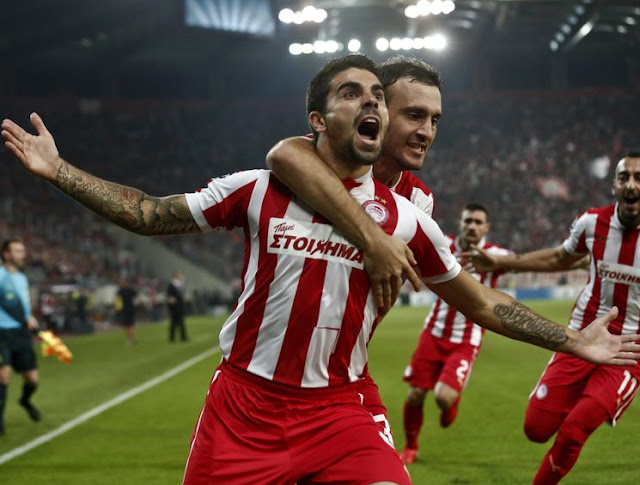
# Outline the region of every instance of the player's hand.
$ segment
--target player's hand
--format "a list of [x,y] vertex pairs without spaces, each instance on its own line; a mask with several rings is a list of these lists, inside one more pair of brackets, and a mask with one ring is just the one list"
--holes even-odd
[[486,251],[472,244],[469,250],[461,253],[461,259],[463,268],[469,272],[488,272],[496,269],[497,261],[495,257],[491,255]]
[[380,308],[382,313],[386,313],[394,304],[403,283],[402,276],[406,276],[416,291],[420,288],[420,280],[414,268],[417,264],[412,252],[404,242],[397,238],[384,234],[372,245],[370,250],[364,252],[363,264],[372,283],[377,304]]
[[39,330],[39,325],[37,320],[32,314],[27,320],[27,324],[28,330],[34,331],[35,330]]
[[59,156],[58,150],[51,134],[47,129],[39,115],[33,112],[30,116],[30,120],[38,135],[33,135],[27,132],[14,122],[8,119],[2,120],[2,136],[5,140],[5,145],[27,170],[47,180],[52,180],[59,167],[63,163]]
[[618,316],[618,309],[614,306],[606,315],[595,320],[579,332],[579,339],[573,351],[574,355],[592,363],[624,366],[629,365],[636,365],[640,357],[640,346],[636,342],[640,341],[640,335],[615,335],[610,333],[607,328],[610,322]]

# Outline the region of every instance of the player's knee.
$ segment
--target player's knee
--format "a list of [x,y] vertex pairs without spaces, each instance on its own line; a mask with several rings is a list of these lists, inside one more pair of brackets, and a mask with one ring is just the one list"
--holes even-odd
[[440,409],[446,410],[450,409],[458,398],[459,394],[456,390],[448,386],[437,386],[435,392],[435,399],[437,404]]
[[597,427],[597,425],[593,424],[588,421],[584,421],[573,417],[570,414],[560,428],[558,435],[558,440],[566,443],[566,446],[570,446],[581,447]]
[[538,443],[544,443],[548,441],[555,432],[555,430],[551,430],[547,428],[541,426],[537,423],[525,420],[524,427],[524,433],[528,440]]
[[407,397],[407,401],[410,406],[422,406],[424,402],[426,396],[427,390],[411,386],[409,389]]

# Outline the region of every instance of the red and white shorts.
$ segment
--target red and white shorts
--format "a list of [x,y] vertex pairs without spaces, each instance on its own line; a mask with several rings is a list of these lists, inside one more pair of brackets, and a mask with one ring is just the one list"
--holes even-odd
[[466,343],[460,344],[451,342],[434,336],[427,330],[423,330],[418,345],[412,357],[410,364],[406,369],[403,379],[414,387],[431,390],[437,382],[443,382],[459,392],[463,390],[467,383],[479,351],[479,347]]
[[379,481],[390,481],[402,484],[411,484],[410,479],[396,451],[382,436],[370,413],[363,407],[355,384],[319,389],[303,389],[280,385],[223,363],[215,373],[193,435],[183,483],[188,485],[201,484],[322,484],[326,483],[367,484]]
[[588,396],[600,403],[609,414],[610,422],[614,425],[631,403],[636,393],[640,379],[640,365],[624,367],[591,364],[570,354],[555,353],[552,357],[530,397],[529,405],[557,413],[568,413],[582,396]]

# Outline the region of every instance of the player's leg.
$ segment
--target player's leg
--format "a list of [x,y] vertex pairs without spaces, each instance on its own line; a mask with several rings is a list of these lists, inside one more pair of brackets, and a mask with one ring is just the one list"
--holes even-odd
[[608,419],[609,413],[602,405],[590,396],[584,396],[567,415],[561,425],[553,445],[544,458],[533,481],[533,485],[552,485],[558,483],[569,472],[576,462],[587,439],[600,425]]
[[170,311],[169,335],[169,342],[174,342],[175,340],[175,333],[177,324],[176,319],[177,321],[176,316],[174,311]]
[[[4,412],[6,405],[8,386],[10,380],[11,372],[11,365],[0,365],[0,435],[4,434]],[[0,353],[0,360],[1,358],[3,363],[7,361],[4,357],[4,353]]]
[[436,385],[434,390],[435,400],[439,408],[441,409],[440,422],[441,427],[446,428],[450,426],[453,423],[457,416],[457,411],[460,400],[461,393],[447,384],[439,381]]
[[404,410],[403,419],[405,438],[405,446],[401,455],[404,463],[409,464],[414,462],[418,451],[418,439],[424,420],[424,404],[427,393],[427,389],[411,386],[410,385],[404,405]]
[[18,402],[22,406],[33,421],[40,421],[41,417],[39,410],[32,404],[31,397],[35,393],[39,383],[39,376],[35,351],[33,346],[31,334],[25,331],[16,335],[16,347],[13,355],[12,362],[13,368],[23,376],[23,382],[22,393]]
[[549,440],[559,429],[567,415],[582,397],[591,373],[595,369],[594,365],[567,354],[554,354],[550,360],[541,377],[530,395],[524,422],[524,432],[527,438],[534,442],[543,443]]
[[453,423],[457,416],[458,407],[463,389],[467,384],[471,374],[475,360],[478,354],[478,347],[468,344],[462,344],[452,349],[446,358],[445,363],[434,387],[435,399],[438,406],[441,410],[440,421],[440,425],[444,428],[448,427]]

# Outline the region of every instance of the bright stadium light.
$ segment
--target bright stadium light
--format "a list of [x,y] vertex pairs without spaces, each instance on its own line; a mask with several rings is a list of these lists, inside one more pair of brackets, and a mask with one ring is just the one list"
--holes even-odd
[[563,33],[559,32],[557,33],[556,33],[555,37],[558,42],[563,42],[565,39],[565,35]]
[[417,7],[414,5],[410,5],[406,7],[404,12],[406,17],[414,19],[421,15],[420,14]]
[[439,51],[445,49],[447,44],[447,40],[445,36],[441,34],[434,34],[432,37],[433,45],[433,49]]
[[343,50],[344,46],[342,43],[338,43],[338,42],[334,40],[330,40],[326,42],[327,51],[328,53],[332,53]]
[[441,0],[432,0],[431,5],[431,13],[434,15],[438,15],[444,11],[444,2]]
[[375,45],[378,50],[383,52],[388,50],[389,48],[389,41],[385,38],[378,38]]
[[293,23],[297,25],[307,22],[322,23],[328,16],[327,10],[319,9],[313,6],[306,6],[300,11],[294,11],[288,8],[283,9],[279,12],[278,17],[281,22],[289,24],[289,23]]
[[291,43],[289,47],[289,51],[291,55],[298,55],[302,54],[302,45],[298,43]]
[[392,38],[389,43],[389,45],[390,49],[396,51],[401,49],[402,47],[402,40],[399,38]]
[[636,22],[635,18],[628,16],[629,17],[625,17],[625,22],[629,25],[635,25],[636,23]]
[[348,43],[348,50],[351,52],[357,52],[360,50],[361,46],[361,42],[357,39],[351,39]]
[[617,28],[617,32],[622,34],[626,34],[628,31],[627,27],[623,25],[618,25]]
[[444,14],[448,15],[449,14],[455,10],[455,3],[451,0],[445,0],[443,4],[442,10]]
[[287,8],[280,10],[278,17],[281,22],[288,24],[293,22],[294,14],[293,10]]
[[423,38],[416,38],[412,40],[412,48],[416,50],[422,49],[425,47],[425,43]]
[[302,53],[306,54],[310,54],[313,53],[313,44],[309,43],[306,43],[302,44]]
[[431,2],[427,0],[420,0],[416,5],[417,10],[419,14],[419,15],[424,16],[431,14]]
[[313,51],[318,54],[321,54],[326,52],[326,46],[325,42],[321,40],[318,40],[313,43]]
[[549,46],[552,51],[557,51],[559,47],[559,45],[557,41],[556,40],[552,40],[551,42],[550,40]]
[[401,46],[402,50],[411,50],[413,45],[413,40],[410,38],[403,38],[401,41]]

